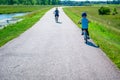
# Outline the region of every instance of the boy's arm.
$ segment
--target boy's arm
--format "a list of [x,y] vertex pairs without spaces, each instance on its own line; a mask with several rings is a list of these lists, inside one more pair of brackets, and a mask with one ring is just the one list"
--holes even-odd
[[81,20],[80,21],[79,19],[78,24],[81,24]]
[[88,24],[89,23],[92,21],[88,20]]
[[88,20],[88,24],[89,23],[92,21]]

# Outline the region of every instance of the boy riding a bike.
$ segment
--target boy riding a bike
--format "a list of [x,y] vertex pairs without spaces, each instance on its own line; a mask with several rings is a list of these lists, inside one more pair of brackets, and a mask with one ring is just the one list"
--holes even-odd
[[56,22],[58,22],[59,12],[58,8],[57,7],[55,11],[54,11]]
[[56,16],[59,17],[59,11],[57,7],[55,11],[54,10],[55,16],[56,18]]
[[82,34],[83,36],[83,31],[86,30],[88,36],[88,40],[89,38],[88,26],[89,20],[86,18],[87,16],[86,12],[83,12],[81,16],[82,16],[82,18],[78,23],[82,24]]

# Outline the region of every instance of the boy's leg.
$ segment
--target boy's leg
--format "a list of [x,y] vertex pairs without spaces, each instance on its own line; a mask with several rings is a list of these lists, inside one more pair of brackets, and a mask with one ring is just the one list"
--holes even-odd
[[86,31],[88,36],[89,36],[89,32],[87,28]]
[[87,28],[86,30],[88,37],[88,39],[90,39],[89,34],[89,32]]
[[81,35],[83,35],[83,30],[85,29],[82,29],[82,31]]

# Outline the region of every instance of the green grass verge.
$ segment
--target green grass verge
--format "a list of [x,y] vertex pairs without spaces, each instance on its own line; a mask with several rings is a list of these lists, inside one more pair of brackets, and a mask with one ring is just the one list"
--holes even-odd
[[29,12],[37,10],[44,8],[50,7],[51,6],[46,6],[48,5],[44,6],[34,5],[35,6],[31,5],[19,5],[21,6],[13,5],[0,5],[0,14],[7,14],[12,13],[16,13]]
[[[87,13],[91,13],[88,16],[89,20],[90,18],[91,23],[89,25],[89,29],[90,35],[96,44],[100,46],[100,47],[107,55],[117,66],[120,70],[120,35],[119,37],[120,31],[118,27],[112,27],[114,26],[108,27],[109,25],[106,24],[101,21],[91,18],[92,17],[99,19],[103,19],[103,18],[96,16],[96,14],[94,10],[95,10],[99,7],[95,8],[97,7],[70,7],[68,8],[64,8],[65,13],[70,17],[73,21],[74,22],[81,28],[81,26],[77,24],[81,17],[80,18],[80,14],[84,11],[87,10]],[[111,24],[113,23],[115,22],[111,22]],[[119,12],[118,16],[120,14]],[[108,19],[107,19],[108,21],[110,20]],[[104,17],[106,17],[105,15]]]
[[15,38],[25,31],[37,22],[50,8],[53,8],[51,7],[44,7],[46,6],[39,8],[39,10],[35,11],[32,13],[24,17],[24,21],[23,19],[22,21],[12,25],[9,25],[8,27],[4,27],[6,28],[0,30],[0,46],[4,45],[6,43],[14,38]]

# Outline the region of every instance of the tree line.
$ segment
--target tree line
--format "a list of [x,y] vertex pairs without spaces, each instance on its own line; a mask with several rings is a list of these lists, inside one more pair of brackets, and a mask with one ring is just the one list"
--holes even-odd
[[73,0],[0,0],[0,5],[59,5],[57,4],[63,5],[76,6],[88,5],[95,4],[120,4],[120,0],[114,0],[100,1],[88,1],[90,0],[82,1],[77,1],[77,2]]
[[19,5],[55,5],[59,4],[60,0],[0,0],[0,5],[16,5],[14,4]]
[[90,0],[82,1],[77,1],[69,0],[65,0],[60,2],[61,5],[72,6],[89,6],[95,4],[120,4],[120,0],[113,0],[101,1],[97,0],[99,1],[95,0],[97,1],[88,1]]

